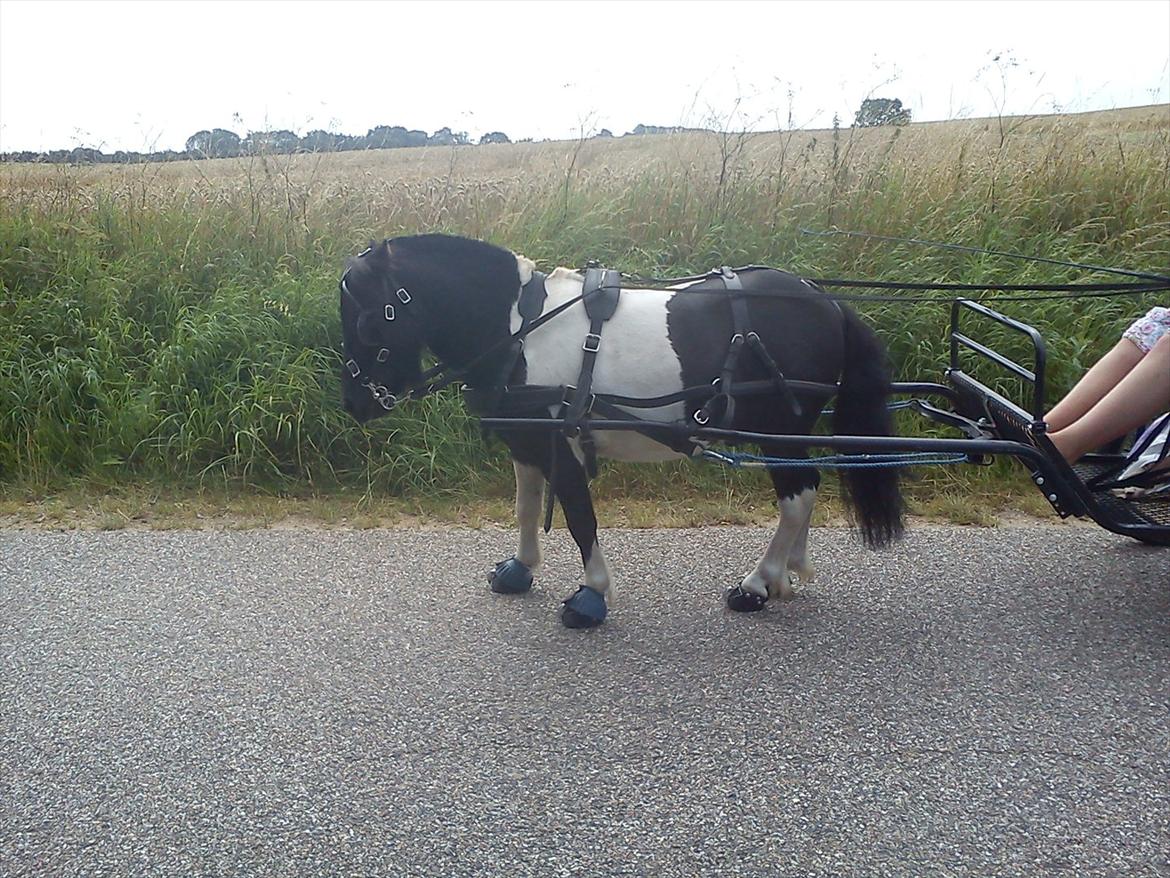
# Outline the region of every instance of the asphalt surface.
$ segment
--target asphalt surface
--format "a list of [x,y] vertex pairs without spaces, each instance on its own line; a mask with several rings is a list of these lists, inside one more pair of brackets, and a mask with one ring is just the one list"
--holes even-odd
[[517,598],[492,595],[484,571],[512,550],[511,533],[499,530],[159,532],[0,532],[0,875],[591,876],[1170,875],[1170,552],[1086,527],[1037,527],[989,529],[916,528],[899,548],[864,551],[843,530],[817,529],[810,545],[821,575],[793,601],[742,617],[724,610],[721,591],[751,566],[769,533],[741,528],[602,533],[621,590],[605,626],[585,633],[559,627],[559,601],[575,589],[580,562],[565,532],[553,532],[535,591]]

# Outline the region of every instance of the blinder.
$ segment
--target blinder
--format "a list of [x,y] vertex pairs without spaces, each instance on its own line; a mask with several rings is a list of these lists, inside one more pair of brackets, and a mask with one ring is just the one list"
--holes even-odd
[[382,328],[383,322],[394,322],[397,316],[393,305],[386,304],[381,317],[377,317],[378,311],[364,310],[360,312],[354,328],[360,342],[368,347],[384,347],[386,340]]

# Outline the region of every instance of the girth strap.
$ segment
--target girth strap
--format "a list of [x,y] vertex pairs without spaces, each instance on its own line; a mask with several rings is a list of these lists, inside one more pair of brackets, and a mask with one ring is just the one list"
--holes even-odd
[[741,280],[729,266],[721,266],[720,275],[724,285],[729,292],[734,329],[727,356],[719,380],[719,394],[726,402],[720,421],[721,425],[729,425],[734,421],[735,401],[730,389],[733,383],[735,370],[744,344],[749,322],[746,300],[736,294],[743,289]]
[[[601,343],[602,326],[616,312],[621,290],[621,272],[589,266],[585,272],[581,298],[590,321],[590,329],[582,345],[583,355],[581,368],[576,386],[565,386],[562,402],[564,436],[578,438],[584,455],[587,475],[591,478],[597,474],[595,442],[583,419],[593,407],[595,398],[591,391],[594,367]],[[551,529],[554,493],[559,466],[559,436],[554,431],[550,436],[550,469],[545,497],[544,528],[546,533]]]
[[591,390],[594,369],[601,342],[602,325],[613,316],[618,305],[621,289],[621,279],[618,271],[595,268],[586,268],[582,294],[585,308],[590,321],[590,330],[582,345],[583,355],[581,368],[576,386],[566,388],[565,433],[571,437],[581,435],[581,443],[587,459],[587,466],[592,476],[596,471],[595,455],[592,450],[593,443],[587,429],[583,429],[583,419],[592,407],[593,397]]
[[729,427],[734,420],[735,400],[733,391],[735,374],[743,348],[748,346],[770,373],[772,383],[794,415],[798,416],[803,412],[800,405],[776,363],[763,344],[757,333],[750,329],[750,321],[742,283],[734,270],[728,266],[721,266],[718,274],[728,292],[733,321],[733,333],[719,378],[714,383],[716,393],[694,413],[693,419],[701,426],[709,425],[715,409],[722,403],[722,409],[718,416],[718,426]]
[[743,290],[742,283],[734,270],[728,266],[722,266],[717,274],[728,292],[733,321],[733,333],[720,375],[713,384],[716,392],[693,415],[695,422],[701,426],[709,425],[714,410],[721,404],[718,426],[728,426],[734,421],[735,401],[730,391],[741,352],[745,343],[745,334],[748,330],[749,319],[746,301],[736,293]]

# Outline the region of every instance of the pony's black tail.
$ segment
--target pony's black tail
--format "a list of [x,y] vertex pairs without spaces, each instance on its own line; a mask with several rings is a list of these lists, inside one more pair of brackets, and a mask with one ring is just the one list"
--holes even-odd
[[[833,432],[842,435],[889,436],[892,431],[892,417],[887,406],[890,393],[890,377],[884,348],[874,332],[849,309],[842,308],[845,319],[845,348],[843,372],[832,421]],[[904,528],[904,506],[899,487],[899,472],[897,468],[841,469],[845,500],[852,508],[864,542],[871,547],[883,547],[902,536]]]

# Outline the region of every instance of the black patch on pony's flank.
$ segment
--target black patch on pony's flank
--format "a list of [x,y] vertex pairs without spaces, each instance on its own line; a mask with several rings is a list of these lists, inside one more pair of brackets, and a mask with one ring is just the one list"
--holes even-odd
[[[838,380],[845,351],[840,311],[832,300],[813,291],[795,275],[772,269],[754,269],[738,272],[744,290],[760,293],[745,298],[750,327],[755,331],[783,374],[789,379],[831,384]],[[727,296],[697,291],[724,291],[723,281],[715,277],[673,295],[668,305],[668,336],[680,363],[683,386],[705,385],[720,374],[735,328]],[[801,395],[802,414],[796,415],[770,394],[738,398],[733,428],[742,430],[773,433],[808,433],[819,414],[819,407],[812,395]],[[738,359],[736,381],[766,380],[772,376],[767,366],[747,350]],[[687,417],[691,418],[702,403],[702,399],[688,404]],[[766,295],[767,290],[781,293],[772,298]]]
[[[785,378],[827,384],[841,381],[841,391],[835,404],[834,433],[889,436],[892,422],[887,407],[889,380],[884,351],[876,336],[855,314],[790,273],[772,269],[748,269],[737,274],[745,290],[761,293],[745,299],[751,327],[759,336]],[[680,363],[684,387],[705,384],[720,373],[734,330],[730,304],[724,296],[688,292],[725,289],[721,280],[713,277],[674,295],[668,306],[668,335]],[[902,535],[904,512],[896,469],[842,470],[846,501],[851,504],[863,540],[871,547],[884,546]],[[756,433],[809,435],[830,395],[801,392],[798,397],[802,410],[798,415],[775,394],[738,398],[731,428]],[[820,474],[813,468],[796,467],[771,471],[777,497],[783,499],[820,486]],[[766,365],[746,350],[740,357],[735,380],[754,381],[771,377]],[[805,458],[808,452],[795,452],[789,448],[763,446],[761,450],[772,457]],[[702,401],[688,403],[687,418],[691,418]],[[776,297],[766,296],[766,291],[777,291]]]

